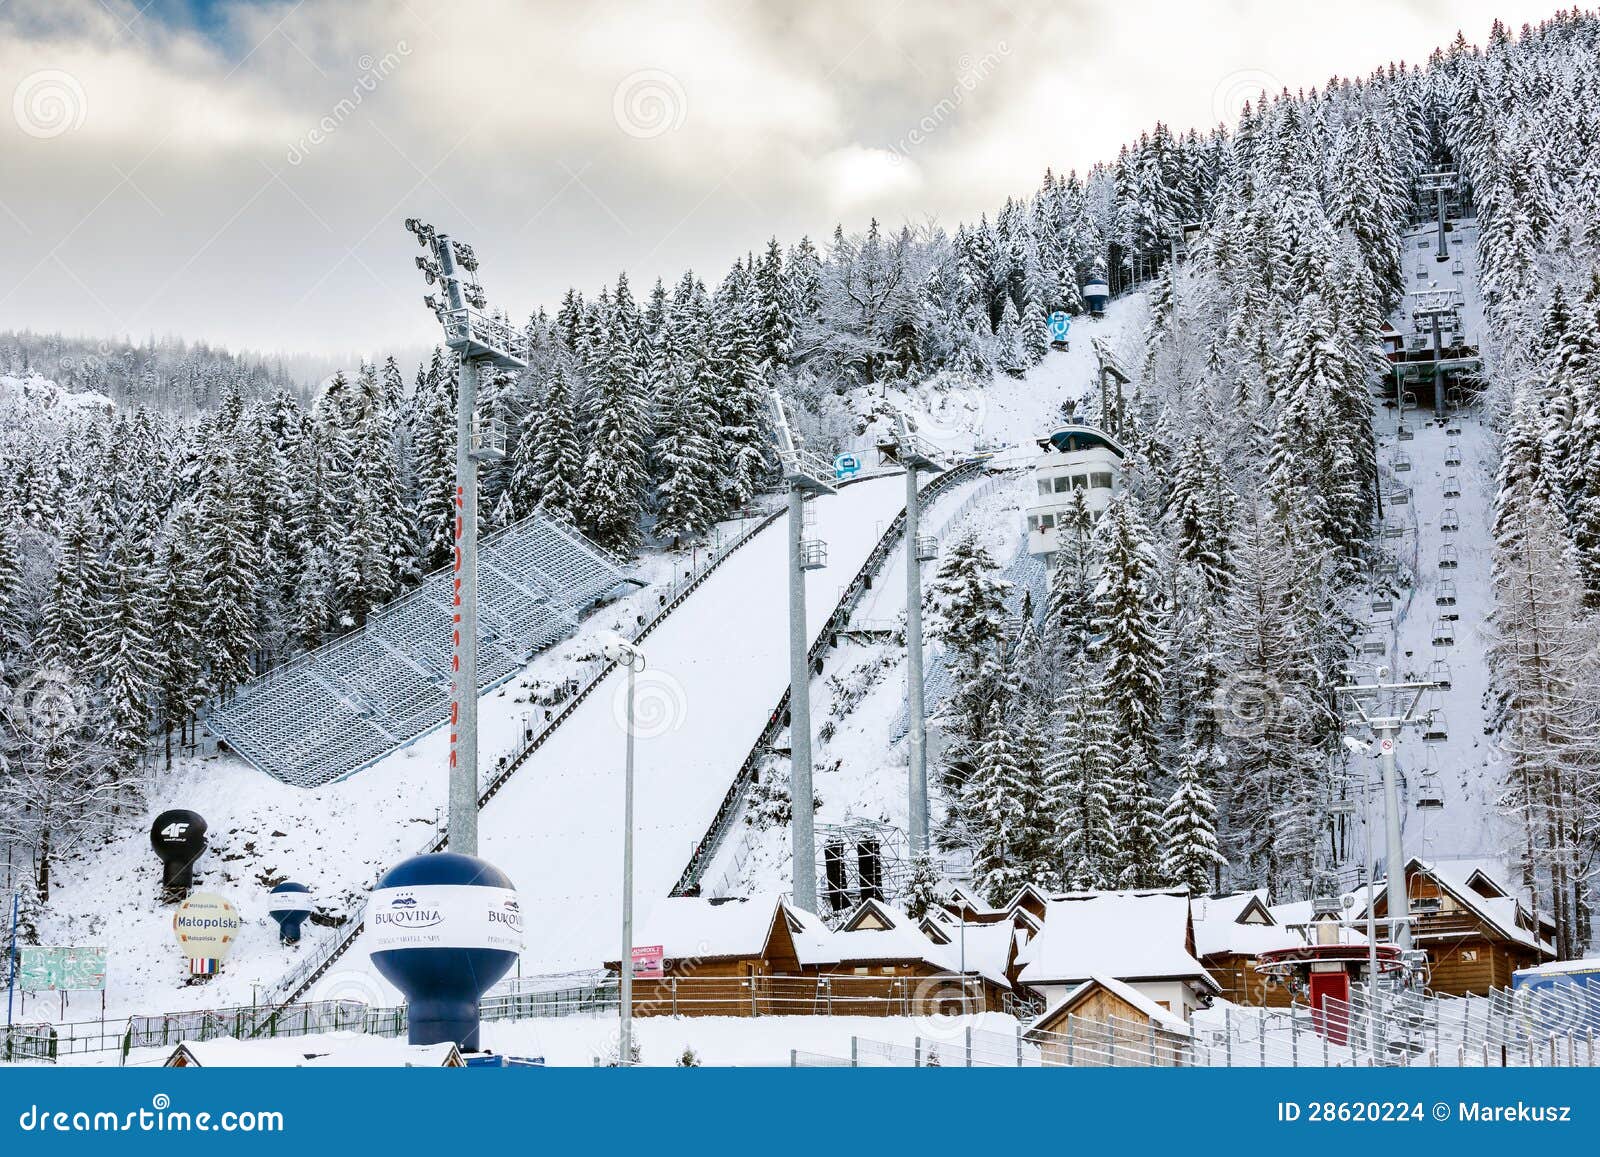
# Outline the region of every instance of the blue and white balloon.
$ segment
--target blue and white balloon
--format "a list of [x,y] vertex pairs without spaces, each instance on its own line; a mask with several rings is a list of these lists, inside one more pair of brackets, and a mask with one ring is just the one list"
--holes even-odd
[[268,915],[278,924],[281,944],[296,944],[300,941],[302,924],[315,911],[314,899],[308,886],[294,882],[284,882],[273,888],[268,896]]
[[412,857],[391,868],[378,882],[367,904],[366,929],[373,966],[408,998],[410,1044],[454,1043],[468,1053],[479,1049],[479,1001],[482,995],[512,968],[523,946],[522,916],[512,881],[499,869],[477,857],[447,852]]

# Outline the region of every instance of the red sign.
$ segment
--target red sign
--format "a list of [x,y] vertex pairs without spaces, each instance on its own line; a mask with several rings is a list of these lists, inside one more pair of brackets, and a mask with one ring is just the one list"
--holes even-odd
[[664,974],[664,945],[634,946],[631,951],[633,976],[641,978],[661,978]]

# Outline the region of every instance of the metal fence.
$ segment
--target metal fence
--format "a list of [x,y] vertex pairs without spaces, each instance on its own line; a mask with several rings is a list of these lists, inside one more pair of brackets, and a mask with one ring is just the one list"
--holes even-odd
[[916,1036],[910,1044],[852,1036],[849,1057],[792,1052],[791,1065],[1042,1067],[1197,1067],[1212,1068],[1423,1066],[1466,1067],[1596,1067],[1600,1025],[1600,995],[1579,990],[1544,992],[1497,990],[1486,996],[1456,997],[1403,994],[1371,1003],[1359,990],[1349,1002],[1325,1001],[1322,1008],[1252,1009],[1232,1006],[1198,1016],[1185,1032],[1167,1029],[1147,1020],[1068,1016],[1056,1032],[1018,1028],[1014,1035],[970,1028],[952,1030],[951,1036]]

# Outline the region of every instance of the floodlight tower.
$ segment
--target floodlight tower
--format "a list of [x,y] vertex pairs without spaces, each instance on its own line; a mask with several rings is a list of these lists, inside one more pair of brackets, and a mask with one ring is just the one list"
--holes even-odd
[[[1335,687],[1335,695],[1353,705],[1359,719],[1346,722],[1348,727],[1363,723],[1375,737],[1381,762],[1386,824],[1387,894],[1387,914],[1392,941],[1404,951],[1411,947],[1411,939],[1396,761],[1396,745],[1402,729],[1422,724],[1433,713],[1416,711],[1423,694],[1442,686],[1435,681],[1385,682],[1389,668],[1379,666],[1371,683],[1354,683]],[[1373,880],[1368,881],[1368,906],[1376,902],[1372,892]]]
[[1458,184],[1458,175],[1456,170],[1441,170],[1420,175],[1418,179],[1420,190],[1425,193],[1435,193],[1437,198],[1437,248],[1435,259],[1439,262],[1447,261],[1449,257],[1446,234],[1446,223],[1447,201],[1456,191]]
[[905,527],[906,559],[906,630],[908,714],[908,774],[909,778],[908,807],[909,848],[913,860],[927,855],[929,847],[929,818],[921,606],[922,602],[921,564],[937,557],[937,541],[932,537],[919,534],[920,508],[919,471],[940,472],[946,469],[935,448],[914,433],[907,415],[899,413],[891,431],[877,446],[884,460],[904,466],[906,481]]
[[443,326],[446,345],[458,355],[459,366],[456,423],[456,471],[452,616],[452,686],[447,837],[452,852],[476,856],[478,843],[477,628],[477,475],[479,462],[498,459],[504,455],[504,427],[497,418],[480,419],[475,406],[479,368],[524,368],[524,339],[513,326],[486,313],[486,298],[475,276],[479,264],[471,246],[454,240],[415,218],[407,218],[405,225],[432,257],[417,256],[416,263],[430,286],[438,281],[445,295],[442,302],[429,293],[423,300]]
[[1445,416],[1445,395],[1442,367],[1444,358],[1442,343],[1442,322],[1459,314],[1461,304],[1459,292],[1454,289],[1431,289],[1413,294],[1412,314],[1414,323],[1419,329],[1425,326],[1431,327],[1432,346],[1434,355],[1434,368],[1433,375],[1435,416],[1441,418]]
[[805,538],[804,514],[807,497],[838,492],[830,464],[805,450],[801,439],[792,431],[779,392],[774,388],[769,394],[781,466],[788,486],[790,665],[791,798],[793,874],[793,903],[811,913],[817,910],[809,684],[811,675],[807,626],[805,572],[826,566],[826,547],[822,540]]

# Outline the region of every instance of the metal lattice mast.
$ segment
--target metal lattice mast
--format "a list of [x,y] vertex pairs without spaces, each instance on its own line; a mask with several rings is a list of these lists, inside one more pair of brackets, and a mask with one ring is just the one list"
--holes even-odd
[[477,629],[478,593],[477,474],[479,462],[504,456],[503,426],[497,421],[480,422],[475,406],[479,367],[524,368],[523,337],[510,325],[483,312],[487,302],[475,277],[479,262],[470,246],[435,231],[432,226],[410,217],[405,226],[433,256],[415,259],[429,285],[439,282],[446,298],[442,303],[430,294],[423,299],[443,326],[447,346],[458,355],[459,366],[456,423],[456,467],[453,580],[448,838],[451,851],[476,856],[478,842],[477,705],[478,633]]
[[1442,418],[1445,414],[1445,396],[1442,364],[1444,359],[1442,328],[1444,321],[1456,317],[1461,309],[1460,293],[1453,289],[1431,289],[1413,294],[1414,303],[1412,313],[1414,324],[1419,327],[1426,325],[1431,327],[1431,339],[1435,365],[1433,373],[1435,416]]
[[[1433,712],[1417,713],[1422,694],[1441,687],[1434,681],[1384,683],[1389,670],[1379,667],[1373,682],[1350,684],[1335,688],[1335,694],[1353,705],[1359,720],[1350,720],[1347,725],[1364,724],[1378,741],[1385,807],[1387,920],[1391,929],[1391,941],[1404,951],[1412,947],[1407,893],[1396,758],[1396,745],[1402,729],[1423,723]],[[1368,880],[1368,906],[1375,904],[1374,881]]]
[[928,854],[930,843],[922,627],[922,563],[937,557],[937,542],[919,533],[920,514],[919,471],[941,472],[947,468],[931,445],[914,433],[909,420],[903,413],[897,416],[893,432],[877,446],[884,459],[904,466],[906,483],[905,517],[906,571],[906,628],[908,727],[908,822],[910,851],[913,861]]
[[1447,210],[1448,199],[1456,190],[1459,176],[1455,170],[1441,170],[1421,175],[1418,179],[1420,190],[1424,193],[1435,193],[1437,198],[1437,244],[1436,261],[1443,262],[1449,258],[1446,232]]
[[817,905],[811,739],[809,638],[807,624],[805,572],[826,566],[826,544],[805,537],[804,515],[807,496],[837,493],[829,465],[806,451],[790,427],[780,395],[774,388],[769,396],[780,460],[788,487],[790,671],[791,795],[793,878],[793,902],[799,907],[815,913]]

